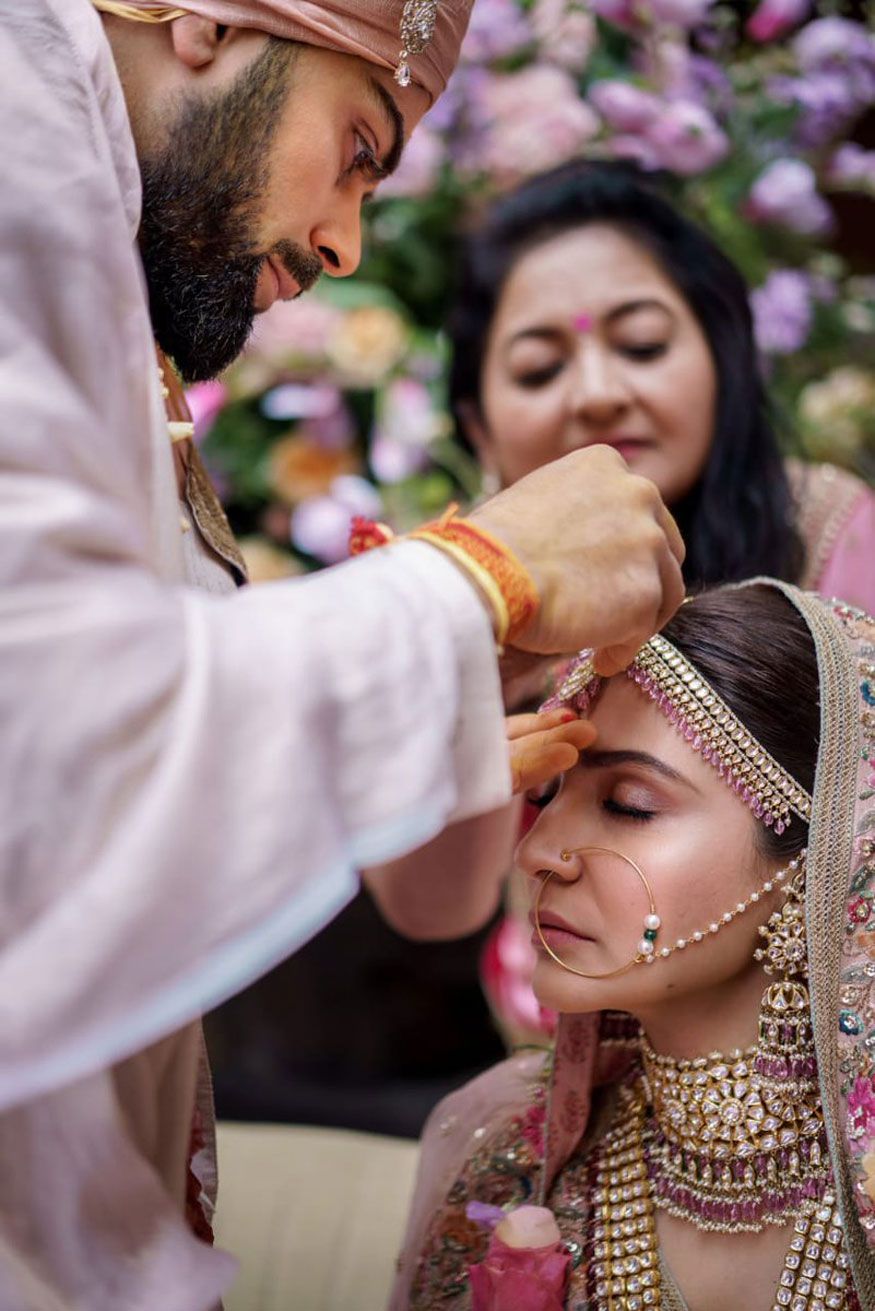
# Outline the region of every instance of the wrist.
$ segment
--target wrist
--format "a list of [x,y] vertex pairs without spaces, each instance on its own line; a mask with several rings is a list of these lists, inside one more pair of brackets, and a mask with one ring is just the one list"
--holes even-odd
[[[531,574],[505,542],[471,520],[455,518],[457,507],[453,505],[439,518],[406,535],[409,540],[423,541],[449,558],[468,579],[492,618],[493,631],[500,652],[507,641],[511,642],[532,623],[540,605],[538,590]],[[393,540],[392,532],[383,526],[356,519],[351,537],[351,551],[355,554]]]

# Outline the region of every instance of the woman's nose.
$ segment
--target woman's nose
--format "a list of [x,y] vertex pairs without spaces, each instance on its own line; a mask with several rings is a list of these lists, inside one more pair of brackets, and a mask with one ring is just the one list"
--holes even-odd
[[628,409],[631,399],[621,364],[613,358],[611,352],[593,340],[581,344],[575,367],[572,371],[571,404],[576,414],[585,421],[598,426],[606,426],[616,421]]
[[565,882],[572,883],[580,877],[581,869],[577,853],[567,850],[558,839],[555,825],[550,823],[547,813],[543,812],[539,819],[519,845],[516,855],[516,863],[522,872],[531,878],[540,879],[547,871]]

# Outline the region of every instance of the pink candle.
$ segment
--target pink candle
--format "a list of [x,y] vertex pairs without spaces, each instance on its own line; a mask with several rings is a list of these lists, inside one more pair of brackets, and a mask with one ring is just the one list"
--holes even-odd
[[571,1258],[564,1246],[554,1216],[547,1208],[524,1205],[504,1217],[494,1230],[486,1256],[482,1262],[469,1268],[472,1291],[472,1311],[563,1311]]

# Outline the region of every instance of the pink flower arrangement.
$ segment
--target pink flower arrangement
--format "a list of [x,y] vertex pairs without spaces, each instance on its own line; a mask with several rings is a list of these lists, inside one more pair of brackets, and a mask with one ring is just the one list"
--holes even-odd
[[764,284],[752,292],[750,297],[754,320],[755,335],[758,347],[765,355],[789,355],[800,349],[808,339],[813,320],[813,309],[809,278],[804,274],[794,269],[778,269],[770,273]]
[[646,142],[654,150],[661,165],[682,176],[688,176],[703,173],[724,159],[729,151],[729,140],[707,109],[695,102],[678,99],[668,104],[644,134]]
[[806,235],[815,235],[827,231],[832,223],[832,213],[828,204],[818,193],[815,174],[810,165],[800,159],[781,158],[770,164],[763,172],[752,187],[746,208],[747,215],[755,221],[777,224]]
[[309,498],[299,503],[292,514],[290,537],[292,544],[299,550],[327,564],[334,564],[348,558],[349,535],[352,519],[357,516],[373,519],[379,518],[382,512],[382,500],[375,486],[365,478],[355,475],[343,475],[333,480],[328,494]]
[[763,43],[773,41],[799,25],[811,10],[811,0],[762,0],[746,25],[746,33],[755,41]]
[[597,40],[596,25],[592,14],[579,0],[537,0],[530,14],[532,29],[537,40],[540,58],[547,62],[555,64],[571,73],[580,74],[586,68]]
[[483,100],[489,123],[478,162],[493,178],[506,184],[560,162],[578,153],[598,133],[600,122],[591,106],[579,96],[573,79],[566,71],[551,65],[536,64],[515,73],[495,75],[485,89]]
[[659,98],[654,94],[644,90],[632,83],[620,80],[604,80],[593,83],[589,89],[589,100],[608,125],[617,132],[634,134],[645,132],[663,109]]

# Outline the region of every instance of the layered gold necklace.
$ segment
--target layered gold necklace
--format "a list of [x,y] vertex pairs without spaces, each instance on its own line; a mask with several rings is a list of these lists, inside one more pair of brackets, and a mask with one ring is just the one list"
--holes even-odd
[[685,1061],[657,1055],[642,1037],[644,1081],[651,1110],[646,1127],[646,1149],[656,1206],[703,1229],[722,1232],[761,1231],[765,1224],[783,1224],[796,1215],[804,1202],[816,1202],[823,1196],[829,1181],[829,1159],[819,1094],[813,1062],[810,1077],[786,1082],[761,1078],[757,1069],[757,1047]]
[[817,1091],[797,1103],[769,1088],[758,1087],[753,1063],[755,1050],[680,1062],[656,1055],[643,1041],[644,1074],[619,1089],[619,1106],[613,1125],[596,1147],[590,1178],[592,1209],[586,1248],[590,1302],[599,1311],[641,1311],[663,1305],[656,1214],[662,1208],[702,1229],[723,1232],[761,1231],[767,1223],[795,1223],[771,1311],[852,1311],[858,1304],[850,1287],[840,1215],[830,1176]]

